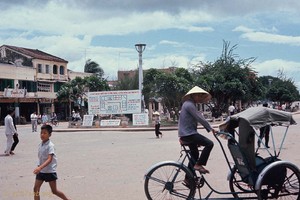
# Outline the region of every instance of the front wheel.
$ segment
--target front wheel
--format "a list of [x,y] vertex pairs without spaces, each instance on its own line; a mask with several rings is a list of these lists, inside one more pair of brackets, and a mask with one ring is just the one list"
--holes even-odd
[[195,182],[192,174],[189,169],[180,163],[170,161],[166,162],[159,163],[152,168],[145,176],[144,190],[148,200],[152,200],[183,199],[193,199],[195,192]]
[[270,199],[279,199],[283,200],[287,199],[300,200],[300,189],[299,185],[300,181],[300,172],[298,168],[294,165],[290,163],[286,162],[276,162],[264,171],[262,173],[259,178],[257,185],[256,185],[258,197],[259,200]]

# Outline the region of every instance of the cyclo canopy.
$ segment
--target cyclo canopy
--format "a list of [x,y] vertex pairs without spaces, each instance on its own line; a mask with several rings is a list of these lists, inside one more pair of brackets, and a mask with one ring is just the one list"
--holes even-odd
[[234,129],[239,127],[239,143],[241,150],[248,159],[250,168],[255,168],[255,151],[254,153],[255,145],[255,133],[254,129],[258,129],[267,125],[288,126],[296,123],[291,113],[269,108],[263,107],[254,107],[246,109],[246,110],[231,116],[227,118],[225,122],[220,125],[220,130],[224,130],[234,134]]

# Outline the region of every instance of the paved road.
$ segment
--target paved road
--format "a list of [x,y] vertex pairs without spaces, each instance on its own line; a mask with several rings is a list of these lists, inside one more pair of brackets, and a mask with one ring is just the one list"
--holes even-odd
[[[163,131],[163,139],[156,139],[153,131],[97,131],[54,132],[51,139],[55,143],[58,156],[58,187],[74,200],[112,200],[116,199],[133,200],[139,200],[146,199],[144,194],[143,185],[143,175],[150,166],[160,161],[169,160],[177,160],[179,156],[180,147],[178,143],[177,130]],[[33,199],[32,194],[32,190],[35,177],[32,172],[35,167],[37,159],[37,147],[40,142],[39,133],[32,133],[29,125],[20,125],[18,128],[20,136],[20,142],[15,151],[16,155],[7,157],[0,156],[0,200],[22,200]],[[215,141],[215,146],[213,150],[207,167],[212,172],[207,177],[208,181],[216,188],[222,191],[229,191],[227,179],[226,178],[228,170],[218,144]],[[286,139],[285,148],[281,154],[281,159],[290,161],[300,167],[299,144],[300,140],[299,125],[290,127],[289,134]],[[43,200],[58,199],[51,194],[48,184],[44,184],[41,191]],[[0,150],[2,151],[5,147],[5,139],[3,127],[0,127]],[[276,137],[282,137],[283,133],[283,128],[276,128]],[[65,123],[54,129],[62,129],[66,127]],[[299,123],[300,115],[296,115],[295,118]],[[206,133],[204,134],[214,140],[212,136]],[[262,149],[261,154],[266,153]]]

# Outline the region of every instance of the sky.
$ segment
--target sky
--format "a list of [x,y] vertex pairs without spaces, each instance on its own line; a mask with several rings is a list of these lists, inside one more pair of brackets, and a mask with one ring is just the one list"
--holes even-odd
[[117,70],[135,70],[139,66],[138,55],[135,44],[147,44],[143,54],[143,69],[156,68],[167,68],[171,66],[188,68],[200,62],[213,62],[221,56],[224,41],[229,42],[231,46],[237,45],[234,54],[241,59],[256,58],[252,66],[259,76],[271,75],[277,77],[279,71],[283,72],[286,77],[292,79],[300,90],[300,0],[294,0],[194,0],[8,0],[0,0],[1,15],[0,24],[0,45],[10,45],[41,50],[64,59],[68,61],[68,69],[82,72],[87,59],[97,62],[104,71],[107,80],[117,80]]

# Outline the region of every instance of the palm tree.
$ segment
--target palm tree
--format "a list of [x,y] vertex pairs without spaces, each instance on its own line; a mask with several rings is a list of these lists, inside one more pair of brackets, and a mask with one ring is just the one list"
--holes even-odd
[[84,68],[84,72],[88,73],[92,73],[99,77],[103,77],[104,73],[103,69],[100,66],[97,62],[93,61],[90,59],[88,59],[85,64]]

